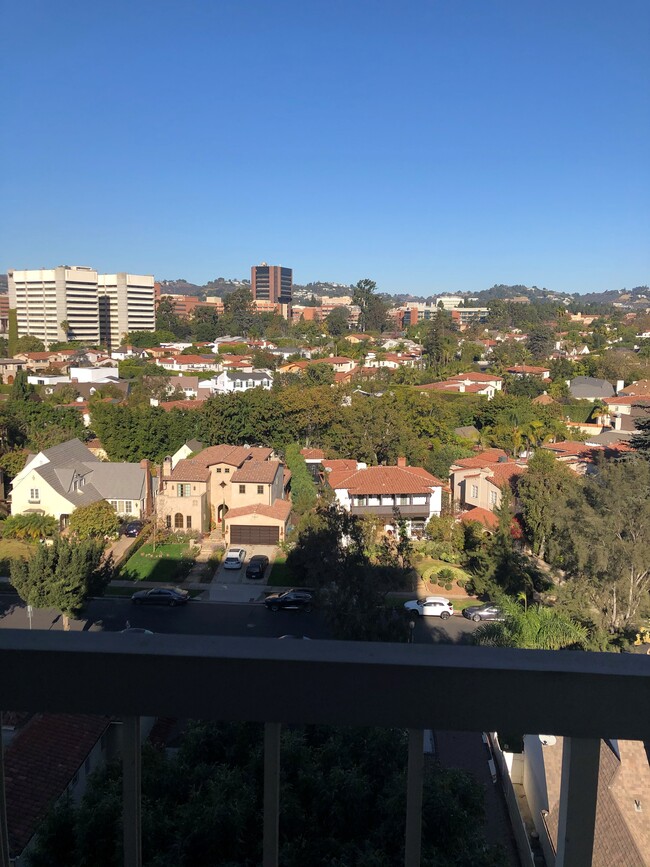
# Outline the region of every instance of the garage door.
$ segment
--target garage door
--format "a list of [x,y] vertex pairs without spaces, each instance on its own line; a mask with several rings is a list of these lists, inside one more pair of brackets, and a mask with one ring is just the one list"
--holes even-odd
[[231,525],[230,530],[230,540],[231,544],[256,544],[269,545],[278,544],[279,540],[279,527],[275,526],[255,526]]

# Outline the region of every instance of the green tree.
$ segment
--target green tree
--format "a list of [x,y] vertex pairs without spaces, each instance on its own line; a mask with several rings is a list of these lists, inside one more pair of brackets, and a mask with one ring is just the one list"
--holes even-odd
[[15,346],[15,353],[36,352],[41,352],[45,351],[45,344],[39,339],[30,335],[25,335],[17,338]]
[[191,321],[192,333],[197,341],[213,341],[217,333],[219,318],[217,311],[213,307],[205,306],[198,306],[194,308]]
[[542,360],[547,358],[553,350],[554,346],[554,336],[553,331],[549,328],[544,326],[540,326],[530,331],[526,343],[527,349],[535,360]]
[[426,324],[422,337],[422,342],[427,365],[435,371],[439,376],[455,355],[458,345],[458,336],[449,312],[440,308]]
[[637,417],[634,422],[636,431],[630,443],[632,447],[639,455],[647,460],[650,460],[650,410],[647,406],[643,406],[645,415]]
[[81,539],[114,537],[118,533],[120,521],[113,507],[105,500],[101,500],[78,508],[71,515],[69,524],[71,532]]
[[25,450],[18,448],[13,448],[0,456],[0,466],[9,479],[13,479],[24,468],[27,456]]
[[548,541],[558,528],[558,522],[570,491],[577,482],[566,466],[557,461],[553,453],[547,450],[540,449],[529,459],[527,472],[518,479],[517,494],[521,506],[523,522],[533,553],[543,559],[546,553]]
[[176,314],[174,303],[170,297],[162,297],[157,304],[156,313],[156,331],[163,330],[172,333],[176,339],[184,339],[190,334],[190,324]]
[[326,319],[327,328],[330,335],[334,337],[338,337],[344,334],[348,331],[348,325],[349,309],[343,306],[337,306],[328,315]]
[[483,646],[549,650],[572,649],[584,649],[588,640],[587,630],[563,611],[543,605],[532,605],[522,608],[516,603],[506,599],[499,599],[500,603],[505,610],[506,618],[501,622],[496,621],[483,624],[474,634],[474,642]]
[[317,500],[317,489],[312,475],[301,453],[299,444],[293,443],[285,449],[285,459],[287,466],[291,472],[291,490],[293,510],[300,515],[314,508]]
[[2,525],[2,537],[23,540],[36,541],[51,537],[58,531],[58,525],[56,519],[52,516],[33,514],[16,514],[6,518]]
[[14,381],[11,387],[10,396],[10,400],[23,401],[35,393],[35,389],[34,386],[28,383],[28,373],[25,369],[17,371]]
[[223,318],[232,323],[232,329],[234,333],[246,336],[249,332],[253,324],[254,318],[252,304],[252,297],[250,289],[242,287],[223,297],[225,315]]
[[327,364],[324,359],[323,362],[312,364],[307,367],[305,371],[305,380],[308,385],[313,385],[320,386],[333,384],[335,379],[335,371],[331,364]]
[[353,303],[360,308],[359,323],[359,331],[364,332],[369,330],[376,331],[382,331],[385,324],[387,307],[386,303],[375,294],[377,286],[375,282],[369,279],[362,279],[353,287]]
[[21,598],[27,603],[40,608],[46,607],[58,609],[64,616],[64,627],[67,628],[67,618],[77,616],[90,593],[101,593],[110,578],[111,566],[109,561],[103,559],[103,544],[94,540],[72,541],[62,537],[56,537],[52,545],[39,545],[29,561],[13,560],[11,564],[11,581]]

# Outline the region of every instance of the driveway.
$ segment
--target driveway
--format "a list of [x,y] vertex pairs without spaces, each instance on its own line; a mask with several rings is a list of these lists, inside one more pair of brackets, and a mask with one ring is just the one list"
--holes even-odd
[[[269,575],[278,550],[278,546],[249,544],[244,546],[246,556],[243,565],[238,569],[225,569],[223,563],[221,563],[209,587],[209,600],[214,601],[225,601],[224,590],[228,593],[228,598],[232,598],[233,586],[240,586],[241,601],[249,601],[253,598],[259,598],[266,585],[266,580]],[[269,565],[263,578],[254,580],[247,579],[245,575],[247,565],[252,557],[257,555],[266,555],[269,559]]]

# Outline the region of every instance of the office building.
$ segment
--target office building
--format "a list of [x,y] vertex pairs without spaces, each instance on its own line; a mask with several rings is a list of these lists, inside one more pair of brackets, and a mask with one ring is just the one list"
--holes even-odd
[[136,331],[155,331],[154,279],[153,275],[133,275],[122,272],[116,274],[98,275],[99,317],[101,342],[110,346],[118,346],[121,342],[124,334]]
[[253,301],[267,301],[284,305],[290,305],[292,300],[292,269],[280,266],[271,266],[266,263],[251,268],[251,287]]
[[12,270],[8,271],[9,307],[16,310],[17,337],[28,335],[41,339],[48,348],[52,343],[70,340],[92,345],[102,342],[110,346],[119,344],[124,333],[138,330],[155,331],[154,277],[125,274],[100,275],[93,268],[78,266],[60,266],[52,269],[24,270]]

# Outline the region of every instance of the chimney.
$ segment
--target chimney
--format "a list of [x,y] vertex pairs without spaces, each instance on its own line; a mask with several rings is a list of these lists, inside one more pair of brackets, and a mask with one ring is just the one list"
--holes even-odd
[[624,381],[622,380],[617,380],[615,389],[617,396],[624,388]]
[[406,467],[407,465],[406,457],[402,456],[401,456],[397,458],[397,467]]
[[622,428],[622,422],[621,413],[616,413],[613,418],[613,427],[615,431],[620,431]]
[[169,478],[171,475],[173,467],[172,464],[172,456],[166,456],[163,462],[162,475],[163,478]]
[[144,508],[144,516],[147,517],[153,512],[153,507],[152,481],[150,463],[147,459],[140,460],[140,466],[145,472],[145,485]]

